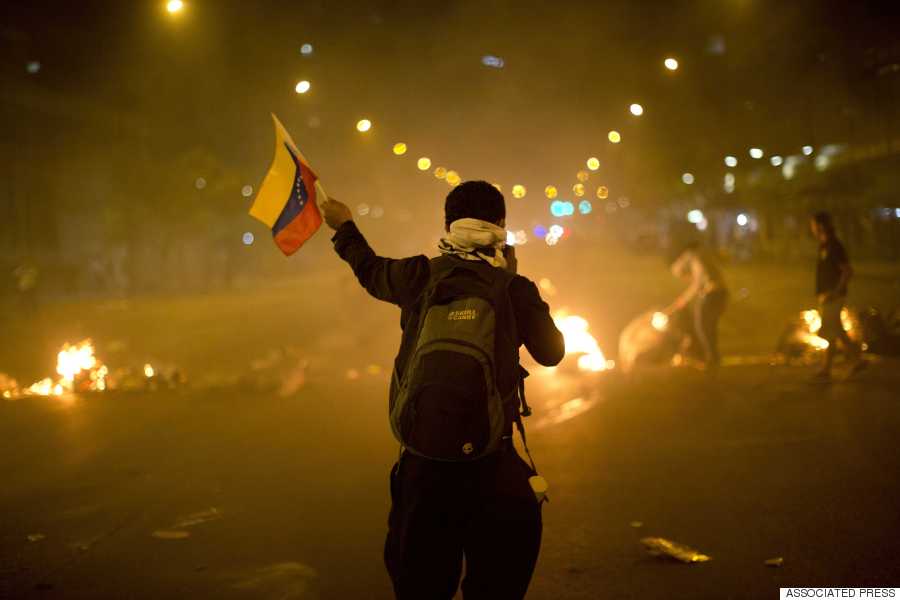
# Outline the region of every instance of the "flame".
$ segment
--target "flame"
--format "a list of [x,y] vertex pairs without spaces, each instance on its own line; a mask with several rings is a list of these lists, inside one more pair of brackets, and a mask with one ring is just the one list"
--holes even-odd
[[108,385],[107,379],[109,372],[107,367],[98,361],[94,354],[94,346],[89,338],[77,344],[64,344],[57,357],[56,373],[61,377],[56,381],[49,377],[42,379],[25,389],[25,394],[45,396],[61,396],[65,393],[73,391],[76,380],[83,377],[84,385],[88,390],[103,391],[107,389]]
[[[801,340],[816,350],[823,350],[829,348],[829,342],[816,334],[821,330],[822,322],[819,312],[815,309],[811,309],[802,311],[801,317],[807,329],[799,333]],[[841,313],[842,322],[844,320],[846,309],[843,309]]]
[[613,362],[606,359],[601,350],[596,340],[588,331],[589,325],[585,318],[575,315],[570,315],[563,311],[554,314],[554,321],[556,326],[563,334],[565,342],[566,354],[580,354],[577,364],[580,370],[596,372],[607,370],[613,366]]
[[155,375],[155,371],[152,365],[148,363],[144,365],[143,369],[145,377],[150,378],[151,378]]

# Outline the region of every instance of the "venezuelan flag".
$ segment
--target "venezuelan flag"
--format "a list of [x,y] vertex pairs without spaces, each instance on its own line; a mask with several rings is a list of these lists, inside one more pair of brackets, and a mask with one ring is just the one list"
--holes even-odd
[[315,174],[277,117],[273,114],[276,137],[275,155],[272,164],[248,213],[262,222],[272,230],[275,243],[285,255],[289,256],[298,250],[321,227],[322,219],[317,202],[319,194],[324,201],[326,196]]

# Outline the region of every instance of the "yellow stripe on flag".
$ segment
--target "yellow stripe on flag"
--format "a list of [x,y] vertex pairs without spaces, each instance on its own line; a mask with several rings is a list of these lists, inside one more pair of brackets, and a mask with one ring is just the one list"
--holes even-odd
[[296,166],[285,145],[286,143],[296,152],[296,148],[290,136],[276,116],[272,114],[275,130],[276,140],[274,157],[270,168],[264,180],[250,209],[249,214],[262,222],[270,228],[273,227],[290,197],[296,174]]

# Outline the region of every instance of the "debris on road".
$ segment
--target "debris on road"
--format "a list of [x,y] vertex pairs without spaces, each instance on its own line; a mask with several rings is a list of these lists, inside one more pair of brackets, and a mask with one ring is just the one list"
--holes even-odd
[[774,558],[768,559],[764,561],[764,564],[769,567],[779,568],[783,567],[784,561],[783,557],[776,557]]
[[710,561],[711,557],[689,547],[660,537],[646,537],[641,539],[641,542],[650,554],[654,556],[667,557],[689,564]]
[[152,533],[152,536],[159,539],[170,540],[187,539],[190,535],[190,533],[186,531],[172,530],[157,530]]

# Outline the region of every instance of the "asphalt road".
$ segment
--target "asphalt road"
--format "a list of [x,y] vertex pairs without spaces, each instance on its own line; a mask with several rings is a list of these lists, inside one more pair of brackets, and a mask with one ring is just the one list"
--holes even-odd
[[[0,402],[0,596],[15,598],[391,598],[390,586],[380,560],[388,503],[387,475],[397,450],[386,423],[386,376],[364,373],[355,381],[327,371],[311,372],[303,388],[289,398],[234,386],[177,392],[131,392],[58,399],[34,399]],[[529,599],[629,598],[776,598],[778,586],[900,586],[900,376],[897,361],[872,365],[858,380],[824,386],[805,383],[808,372],[798,368],[754,366],[725,368],[716,380],[685,370],[659,369],[626,378],[615,373],[585,376],[566,371],[533,374],[529,390],[536,413],[529,424],[531,451],[551,486],[542,551]],[[638,540],[653,534],[693,546],[714,558],[709,563],[686,565],[647,556]],[[765,559],[784,557],[782,569],[764,566]]]

